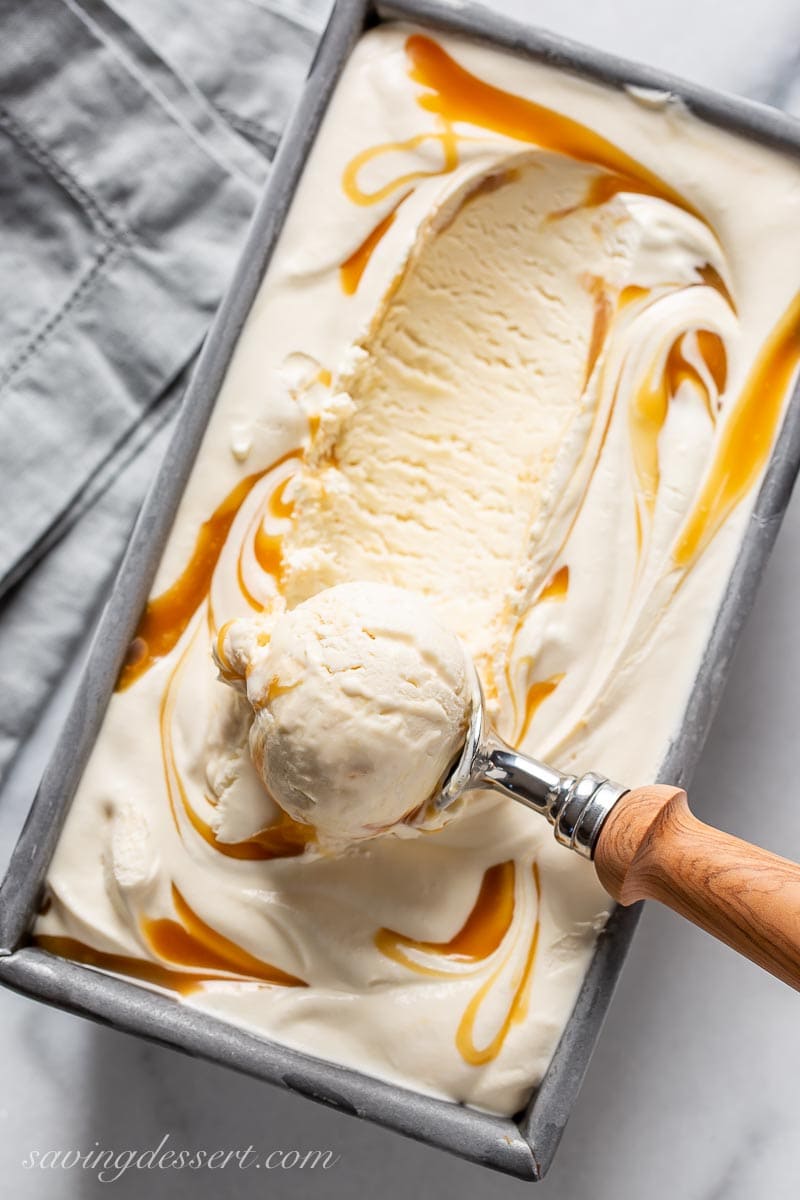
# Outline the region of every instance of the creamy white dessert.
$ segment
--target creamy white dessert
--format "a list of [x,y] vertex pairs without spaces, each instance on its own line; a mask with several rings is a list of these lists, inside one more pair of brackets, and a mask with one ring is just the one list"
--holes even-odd
[[248,736],[252,760],[271,797],[292,819],[313,828],[314,840],[326,850],[389,833],[410,835],[438,824],[428,804],[463,749],[471,708],[465,652],[459,641],[416,594],[386,584],[354,582],[323,589],[298,606],[271,617],[234,620],[221,635],[216,657],[223,680],[243,688],[255,713]]
[[597,770],[633,786],[654,779],[682,715],[787,402],[800,350],[800,167],[788,157],[705,124],[668,96],[619,91],[473,43],[387,24],[361,39],[341,77],[218,400],[125,669],[73,804],[48,876],[48,898],[34,935],[49,950],[171,990],[184,1002],[302,1050],[427,1093],[502,1113],[518,1111],[547,1068],[610,907],[590,865],[557,846],[546,823],[500,796],[476,792],[444,830],[411,838],[390,837],[320,857],[311,827],[282,816],[259,780],[248,751],[250,704],[218,679],[212,653],[231,621],[302,602],[329,585],[370,579],[418,591],[475,657],[499,733],[565,771]]

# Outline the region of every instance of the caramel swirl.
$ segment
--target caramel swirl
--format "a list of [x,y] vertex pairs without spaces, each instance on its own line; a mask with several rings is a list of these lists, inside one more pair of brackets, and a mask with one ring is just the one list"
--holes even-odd
[[[699,496],[675,547],[674,558],[677,565],[687,568],[693,563],[720,527],[730,512],[751,489],[764,468],[776,434],[784,402],[800,361],[800,291],[767,339],[723,428],[718,448]],[[723,368],[718,346],[712,361],[719,373]]]
[[[494,960],[509,937],[515,913],[516,864],[507,860],[485,871],[477,898],[464,923],[455,935],[446,942],[436,943],[419,941],[390,929],[382,928],[375,936],[376,947],[386,956],[416,973],[443,979],[452,978],[452,970],[436,964],[444,959],[448,964],[464,964],[472,973],[478,965]],[[508,965],[510,950],[490,972],[471,998],[461,1018],[456,1035],[456,1046],[465,1061],[476,1066],[489,1062],[499,1054],[513,1025],[524,1018],[538,946],[539,930],[538,906],[542,897],[538,866],[534,863],[532,868],[537,911],[525,956],[523,969],[514,987],[511,1000],[497,1032],[485,1046],[478,1048],[475,1043],[475,1028],[483,1003]]]
[[212,576],[233,523],[244,501],[266,472],[262,471],[246,477],[236,485],[199,529],[191,557],[183,572],[167,590],[148,601],[131,644],[117,683],[117,690],[122,691],[129,687],[157,661],[171,652],[186,629],[195,613],[207,597]]

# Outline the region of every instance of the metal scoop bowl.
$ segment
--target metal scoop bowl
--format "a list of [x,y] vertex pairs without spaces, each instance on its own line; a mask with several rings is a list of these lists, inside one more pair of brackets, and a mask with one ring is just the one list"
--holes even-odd
[[439,813],[448,808],[467,791],[482,788],[489,788],[503,793],[545,817],[554,828],[554,835],[559,843],[589,859],[593,858],[595,848],[603,823],[620,797],[631,790],[595,773],[588,773],[579,777],[563,773],[514,749],[502,740],[488,723],[482,687],[473,663],[467,660],[471,696],[470,717],[463,749],[432,802],[433,809]]

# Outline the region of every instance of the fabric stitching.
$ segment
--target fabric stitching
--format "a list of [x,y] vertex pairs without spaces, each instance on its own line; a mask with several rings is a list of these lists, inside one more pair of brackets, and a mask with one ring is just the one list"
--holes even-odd
[[89,510],[97,504],[156,436],[176,415],[180,408],[188,372],[193,360],[179,369],[142,413],[141,417],[111,449],[108,455],[39,537],[9,569],[0,581],[0,610],[13,591],[58,541],[62,539]]
[[9,135],[82,209],[95,229],[101,236],[123,242],[131,241],[132,237],[130,229],[113,220],[108,216],[95,196],[58,162],[51,152],[44,146],[4,107],[0,107],[0,125]]
[[277,132],[264,127],[255,120],[241,116],[228,108],[214,103],[215,110],[230,126],[243,136],[263,147],[269,160],[273,158],[281,135]]
[[98,21],[82,6],[80,0],[62,0],[65,5],[87,29],[124,68],[145,94],[159,105],[162,110],[178,127],[191,144],[227,176],[235,178],[253,194],[258,192],[258,186],[240,166],[222,154],[219,149],[196,128],[193,123],[147,73],[133,57],[128,49],[113,40]]
[[0,391],[4,390],[11,381],[45,343],[72,309],[81,301],[98,276],[122,250],[136,243],[130,228],[110,218],[96,197],[66,169],[50,151],[4,107],[0,107],[0,125],[20,148],[76,203],[89,221],[95,235],[102,239],[101,247],[92,254],[91,264],[58,308],[52,312],[0,375]]
[[[175,105],[176,112],[183,113],[192,128],[207,142],[219,143],[219,152],[226,162],[244,171],[247,177],[261,179],[260,172],[253,176],[253,164],[240,157],[244,149],[248,160],[253,150],[259,151],[218,118],[211,103],[194,81],[162,55],[152,42],[141,34],[135,24],[123,15],[113,0],[80,0],[81,10],[98,28],[90,27],[95,38],[100,30],[110,39],[109,48],[120,46],[126,56],[125,66],[142,85],[137,70],[153,82],[154,96],[162,109],[167,104]],[[179,94],[173,94],[177,83]]]
[[117,242],[108,241],[95,255],[93,263],[78,282],[63,303],[54,311],[26,345],[20,351],[0,376],[0,391],[4,390],[14,377],[30,360],[33,355],[41,348],[71,310],[82,300],[101,272],[107,268],[113,260],[121,255],[125,247]]

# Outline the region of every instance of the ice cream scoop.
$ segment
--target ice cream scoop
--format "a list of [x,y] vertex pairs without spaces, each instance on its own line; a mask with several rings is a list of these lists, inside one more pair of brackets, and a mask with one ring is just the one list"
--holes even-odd
[[[473,698],[469,678],[470,663],[460,642],[419,595],[384,583],[345,583],[323,590],[300,605],[273,618],[237,621],[225,631],[217,656],[224,679],[243,683],[255,714],[249,737],[252,759],[272,798],[295,820],[314,827],[320,842],[357,842],[387,832],[404,832],[411,817],[426,822],[420,811],[461,752]],[[442,824],[442,818],[430,811],[431,821]]]
[[562,773],[508,746],[488,725],[478,673],[468,664],[471,693],[470,718],[462,753],[440,791],[430,801],[437,811],[444,812],[470,789],[494,788],[546,817],[553,826],[557,842],[594,861],[599,880],[613,898],[624,905],[645,899],[658,900],[794,987],[800,989],[800,866],[706,825],[691,815],[684,790],[669,786],[648,786],[631,790],[593,772],[579,777]]
[[443,824],[467,791],[493,788],[548,818],[560,844],[593,861],[600,881],[612,897],[624,905],[646,898],[659,900],[793,986],[800,988],[800,866],[700,823],[690,812],[684,790],[656,785],[632,790],[595,773],[567,775],[510,747],[490,728],[478,673],[460,641],[415,593],[379,583],[349,583],[326,589],[269,623],[249,620],[236,622],[226,633],[217,657],[227,681],[243,680],[255,714],[249,741],[254,762],[272,797],[295,819],[313,825],[322,843],[346,843]]

